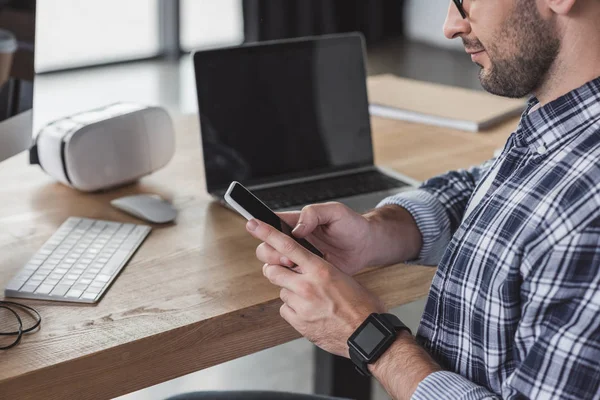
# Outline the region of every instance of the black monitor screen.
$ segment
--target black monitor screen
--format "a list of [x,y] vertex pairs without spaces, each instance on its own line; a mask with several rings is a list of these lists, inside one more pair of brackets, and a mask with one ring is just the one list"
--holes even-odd
[[249,184],[263,183],[313,172],[328,172],[345,168],[372,165],[373,157],[362,39],[358,34],[324,38],[244,46],[196,53],[194,59],[208,191],[218,191],[227,187],[231,181],[236,180]]
[[35,8],[36,2],[32,0],[0,0],[0,122],[32,108],[33,102],[34,58],[35,28]]

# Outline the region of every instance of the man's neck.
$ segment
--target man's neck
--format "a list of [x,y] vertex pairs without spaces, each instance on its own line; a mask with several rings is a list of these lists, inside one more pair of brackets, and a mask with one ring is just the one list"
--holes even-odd
[[600,76],[600,40],[600,29],[596,20],[583,25],[579,23],[575,29],[574,24],[564,28],[562,34],[563,38],[560,51],[556,61],[551,68],[542,84],[534,93],[542,106],[566,94],[592,80]]

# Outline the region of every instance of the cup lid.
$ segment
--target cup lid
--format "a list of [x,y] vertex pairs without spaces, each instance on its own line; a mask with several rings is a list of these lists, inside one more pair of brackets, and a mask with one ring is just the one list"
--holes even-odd
[[11,53],[16,51],[18,47],[17,41],[15,36],[11,32],[6,30],[0,29],[0,52],[5,53]]

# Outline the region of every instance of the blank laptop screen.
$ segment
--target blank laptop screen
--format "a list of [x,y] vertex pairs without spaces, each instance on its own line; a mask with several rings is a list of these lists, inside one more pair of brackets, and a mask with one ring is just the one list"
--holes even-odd
[[297,177],[308,174],[334,171],[373,164],[373,157],[362,40],[358,34],[325,38],[262,44],[199,52],[194,57],[206,178],[209,192],[222,191],[234,180],[250,185]]

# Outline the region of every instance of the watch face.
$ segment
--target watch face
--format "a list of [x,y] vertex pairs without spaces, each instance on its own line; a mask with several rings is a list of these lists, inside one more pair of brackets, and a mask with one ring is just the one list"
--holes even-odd
[[369,322],[359,333],[354,340],[354,341],[363,351],[367,356],[371,356],[377,347],[386,336],[386,335],[379,330],[374,324]]
[[354,348],[367,362],[369,362],[378,357],[395,339],[396,333],[388,328],[379,321],[375,315],[370,315],[348,340],[348,344]]

